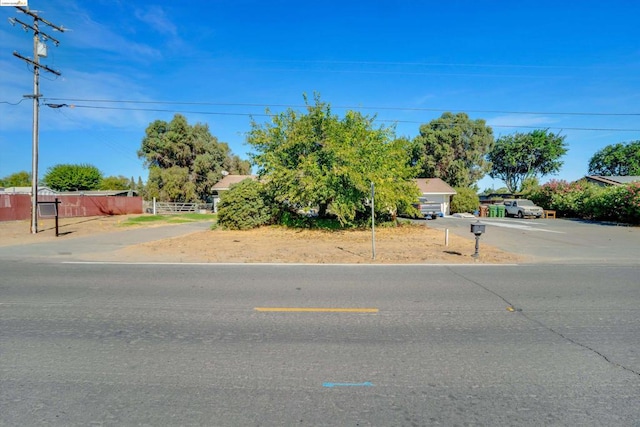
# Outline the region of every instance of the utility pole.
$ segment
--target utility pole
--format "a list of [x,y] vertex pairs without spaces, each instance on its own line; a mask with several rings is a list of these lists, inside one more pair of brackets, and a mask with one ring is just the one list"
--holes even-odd
[[375,186],[373,182],[371,182],[371,217],[372,239],[372,259],[374,260],[376,259],[375,236]]
[[55,46],[59,46],[59,41],[51,36],[39,30],[40,22],[50,27],[55,31],[64,32],[65,30],[62,26],[58,26],[38,16],[36,12],[20,6],[15,6],[19,11],[29,16],[33,19],[33,24],[31,25],[16,18],[9,18],[9,22],[13,25],[18,24],[26,31],[30,30],[33,31],[33,59],[27,58],[14,51],[13,55],[29,64],[33,67],[33,94],[25,95],[24,98],[32,98],[33,102],[32,150],[32,198],[31,221],[31,233],[35,235],[38,231],[37,226],[38,174],[38,170],[39,100],[41,96],[39,89],[39,80],[40,70],[42,69],[57,76],[62,74],[40,63],[39,57],[47,57],[47,50],[45,42],[51,40]]

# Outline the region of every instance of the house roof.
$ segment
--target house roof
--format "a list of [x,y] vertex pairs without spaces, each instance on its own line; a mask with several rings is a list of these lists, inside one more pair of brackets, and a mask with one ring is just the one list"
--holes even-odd
[[589,181],[593,181],[601,183],[607,185],[619,185],[631,183],[636,181],[640,181],[640,176],[588,176],[585,178]]
[[65,196],[128,196],[130,197],[139,195],[136,190],[127,189],[125,190],[83,190],[73,191],[59,192],[55,194]]
[[231,175],[231,174],[223,177],[222,179],[212,186],[212,190],[217,191],[224,190],[228,190],[232,184],[236,184],[246,179],[257,179],[256,175]]
[[[0,188],[0,193],[7,194],[24,194],[31,195],[32,191],[32,187],[28,187],[12,187]],[[45,186],[38,186],[38,195],[48,195],[57,194],[56,192]]]
[[424,194],[436,194],[453,195],[457,192],[449,185],[439,178],[419,178],[413,180],[417,185],[420,191]]

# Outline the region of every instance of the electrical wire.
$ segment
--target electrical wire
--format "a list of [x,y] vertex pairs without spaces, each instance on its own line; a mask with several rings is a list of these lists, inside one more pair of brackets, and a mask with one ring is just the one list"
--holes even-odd
[[[640,116],[640,112],[636,113],[585,112],[563,112],[529,111],[495,110],[474,110],[455,108],[430,108],[396,107],[364,106],[341,106],[331,105],[332,108],[345,109],[381,110],[400,111],[422,111],[429,112],[452,111],[462,111],[476,113],[509,114],[536,115],[557,115],[580,116]],[[225,103],[203,102],[162,101],[109,100],[101,99],[54,98],[46,98],[52,100],[76,102],[111,103],[134,104],[182,105],[220,106],[255,107],[301,108],[305,108],[307,105],[295,104],[270,104],[248,103]]]
[[[113,107],[82,105],[70,105],[70,107],[77,108],[111,110],[134,111],[162,112],[173,113],[211,115],[233,116],[256,117],[272,117],[273,115],[262,113],[238,113],[222,112],[200,111],[189,111],[169,109],[142,108]],[[598,128],[568,127],[538,126],[510,125],[491,125],[490,127],[501,128],[535,129],[546,128],[544,129],[562,130],[589,131],[631,132],[640,132],[640,129],[618,128]],[[391,123],[422,124],[425,122],[423,121],[399,120],[385,119],[377,119],[378,122]]]
[[21,100],[15,103],[13,103],[6,101],[0,101],[0,104],[6,104],[14,106],[18,105],[26,99],[24,98],[21,99]]
[[587,66],[569,65],[550,65],[528,64],[508,64],[458,63],[422,62],[373,61],[337,60],[281,60],[264,59],[262,60],[255,60],[252,62],[279,63],[292,63],[315,64],[359,65],[389,65],[412,66],[449,67],[487,68],[504,68],[543,69],[616,69],[625,67],[607,66],[595,66],[591,65]]

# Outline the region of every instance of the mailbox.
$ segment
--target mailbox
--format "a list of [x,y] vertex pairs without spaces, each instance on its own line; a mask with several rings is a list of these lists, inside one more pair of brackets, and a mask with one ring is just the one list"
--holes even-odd
[[485,224],[481,224],[478,220],[476,223],[472,223],[470,227],[470,232],[477,236],[478,236],[482,235],[485,231]]
[[479,220],[475,223],[472,223],[470,227],[470,231],[475,235],[475,252],[472,256],[477,259],[479,256],[479,243],[480,237],[485,231],[485,224],[481,224]]

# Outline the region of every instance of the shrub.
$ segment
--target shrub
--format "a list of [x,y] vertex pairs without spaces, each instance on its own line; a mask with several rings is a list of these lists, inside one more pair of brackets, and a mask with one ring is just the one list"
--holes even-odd
[[615,210],[615,216],[614,220],[624,222],[635,224],[640,224],[640,182],[636,182],[628,185],[614,187],[610,188],[611,192],[611,199],[609,203],[615,203],[617,207]]
[[479,209],[480,202],[479,201],[479,197],[474,189],[468,188],[456,188],[456,194],[452,197],[450,209],[452,213],[472,213]]
[[563,180],[553,180],[539,187],[531,189],[524,195],[535,203],[545,209],[555,210],[559,216],[570,217],[584,217],[588,209],[587,206],[593,206],[592,200],[598,191],[598,186],[581,181],[569,183]]
[[616,221],[634,224],[640,223],[640,183],[634,183],[626,185],[610,187],[602,187],[582,181],[570,183],[555,180],[530,191],[526,196],[545,209],[556,210],[559,216],[597,220]]
[[223,193],[218,204],[218,224],[223,228],[238,230],[245,230],[273,223],[274,213],[273,205],[269,198],[264,191],[262,184],[251,179],[245,179],[239,183],[231,186],[229,190]]

